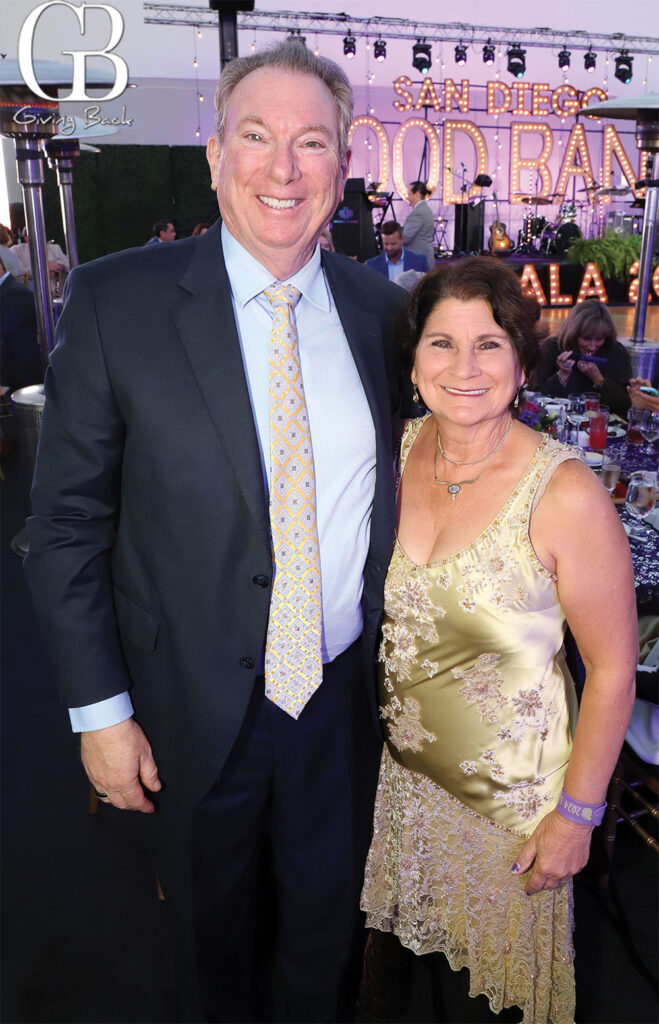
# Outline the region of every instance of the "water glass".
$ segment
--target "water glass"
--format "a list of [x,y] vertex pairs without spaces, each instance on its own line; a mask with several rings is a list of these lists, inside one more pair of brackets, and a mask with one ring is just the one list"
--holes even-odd
[[585,417],[586,407],[585,398],[583,394],[569,394],[566,410],[567,419],[570,424],[576,428],[576,442],[578,445],[578,440],[579,426]]
[[640,450],[647,454],[653,454],[655,450],[652,443],[659,437],[659,412],[655,412],[650,410],[641,410],[642,414],[639,425],[640,432],[647,444]]
[[621,473],[620,455],[619,450],[610,453],[604,452],[601,469],[601,480],[608,493],[612,494],[616,487]]
[[625,506],[629,511],[639,522],[638,527],[632,527],[629,532],[630,537],[642,541],[647,540],[650,535],[647,527],[641,525],[641,521],[654,510],[657,481],[657,473],[648,471],[636,471],[630,475],[625,502]]

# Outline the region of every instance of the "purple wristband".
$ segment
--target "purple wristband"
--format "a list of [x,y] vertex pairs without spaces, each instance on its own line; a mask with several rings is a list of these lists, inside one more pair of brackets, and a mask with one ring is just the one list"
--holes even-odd
[[605,801],[597,805],[589,804],[578,801],[570,797],[562,790],[556,809],[562,816],[569,820],[583,825],[594,826],[599,825],[602,821],[607,804]]

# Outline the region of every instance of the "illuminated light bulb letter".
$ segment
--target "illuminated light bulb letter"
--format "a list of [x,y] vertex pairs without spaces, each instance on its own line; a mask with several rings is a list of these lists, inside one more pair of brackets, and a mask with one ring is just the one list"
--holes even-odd
[[434,107],[435,111],[441,111],[441,105],[435,89],[434,83],[430,77],[426,77],[423,82],[414,109],[419,110],[425,107]]
[[[497,115],[507,112],[510,108],[512,97],[511,89],[504,83],[496,81],[488,81],[487,86],[487,113],[491,115]],[[497,92],[501,94],[502,98],[498,103]]]
[[[638,296],[638,282],[639,260],[635,260],[629,269],[629,273],[632,278],[629,288],[628,296],[630,304],[635,304]],[[659,264],[655,269],[652,278],[652,288],[659,297]],[[651,291],[649,289],[647,300],[649,304],[652,300]]]
[[550,88],[549,84],[537,83],[533,83],[532,88],[532,115],[535,117],[542,117],[551,114],[551,107],[550,109],[551,97]]
[[566,83],[554,90],[552,94],[552,106],[555,114],[560,117],[564,117],[576,114],[580,107],[578,94],[574,87]]
[[523,270],[520,281],[521,288],[523,293],[532,295],[537,301],[540,306],[547,306],[547,300],[533,264],[525,264]]
[[[608,124],[603,127],[602,146],[602,176],[601,187],[606,188],[612,187],[613,181],[613,156],[615,155],[626,180],[631,188],[637,179],[630,161],[618,135],[615,126]],[[601,197],[600,202],[611,203],[611,195]]]
[[511,88],[517,92],[517,104],[515,108],[512,112],[513,116],[530,116],[530,111],[525,108],[525,93],[531,88],[531,84],[527,82],[516,82],[512,84]]
[[350,127],[348,135],[348,145],[351,145],[354,134],[358,128],[364,127],[373,131],[378,141],[378,169],[372,180],[381,182],[377,191],[385,191],[390,178],[390,153],[389,140],[383,125],[380,121],[370,115],[361,115],[354,119]]
[[[607,92],[598,87],[592,87],[585,91],[581,99],[581,109],[587,109],[590,104],[591,99],[595,98],[598,101],[605,101],[609,98]],[[601,118],[592,118],[596,123],[600,123]]]
[[469,79],[463,79],[461,83],[461,89],[459,90],[452,79],[446,78],[444,85],[444,92],[445,110],[449,112],[454,109],[453,102],[456,99],[456,106],[461,112],[465,114],[469,112]]
[[[456,204],[462,202],[462,194],[453,192],[453,170],[455,157],[454,152],[455,133],[459,131],[469,135],[476,149],[477,161],[476,172],[469,176],[474,180],[478,175],[487,173],[487,150],[485,140],[480,130],[473,122],[452,120],[447,119],[444,123],[444,151],[443,200],[444,204]],[[467,194],[468,197],[480,194],[480,188],[473,185]]]
[[[555,191],[557,195],[563,196],[567,193],[568,178],[575,176],[582,177],[586,186],[592,186],[594,181],[591,162],[587,144],[584,124],[577,123],[572,127]],[[580,164],[575,163],[577,153],[580,159]],[[588,192],[589,202],[593,193]]]
[[557,263],[550,263],[549,268],[550,296],[550,306],[560,306],[571,305],[572,299],[570,295],[560,294],[560,282],[559,271],[560,265]]
[[[520,170],[525,169],[538,170],[540,174],[542,183],[540,193],[544,197],[548,197],[551,190],[551,176],[547,163],[551,154],[553,145],[553,139],[550,127],[543,123],[527,123],[513,122],[511,126],[510,159],[510,192],[511,202],[519,204],[523,190],[520,184]],[[521,139],[523,134],[533,133],[541,135],[543,139],[542,150],[538,157],[530,158],[521,158]]]
[[394,98],[393,105],[399,112],[405,112],[413,108],[413,97],[409,89],[412,85],[412,80],[406,75],[402,75],[393,81],[394,91],[400,96],[404,98],[402,101]]
[[593,297],[600,299],[604,303],[608,302],[607,294],[603,283],[598,265],[594,262],[588,262],[584,269],[584,274],[576,301],[577,304],[582,303],[585,299]]
[[400,126],[396,134],[393,145],[393,179],[395,187],[402,198],[406,198],[408,191],[406,180],[404,175],[403,148],[405,136],[412,128],[418,128],[424,132],[429,143],[430,151],[430,156],[427,187],[433,192],[439,181],[440,151],[439,142],[436,129],[431,123],[423,118],[413,117],[403,122]]

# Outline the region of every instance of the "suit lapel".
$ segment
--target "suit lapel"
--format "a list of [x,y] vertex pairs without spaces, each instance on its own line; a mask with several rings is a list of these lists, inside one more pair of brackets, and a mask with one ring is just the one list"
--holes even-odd
[[262,534],[266,545],[270,549],[270,530],[260,453],[233,310],[229,283],[222,253],[219,220],[216,225],[200,237],[189,265],[179,283],[183,291],[182,298],[173,311],[174,320],[211,421],[231,466],[250,513]]

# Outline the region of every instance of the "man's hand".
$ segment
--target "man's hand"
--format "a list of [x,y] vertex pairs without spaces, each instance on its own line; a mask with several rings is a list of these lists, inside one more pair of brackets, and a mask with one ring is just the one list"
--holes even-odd
[[102,800],[120,809],[138,810],[148,814],[154,811],[154,805],[147,797],[142,787],[155,792],[161,789],[158,770],[145,734],[133,719],[129,718],[121,723],[102,729],[81,733],[81,756],[83,765],[92,785]]

